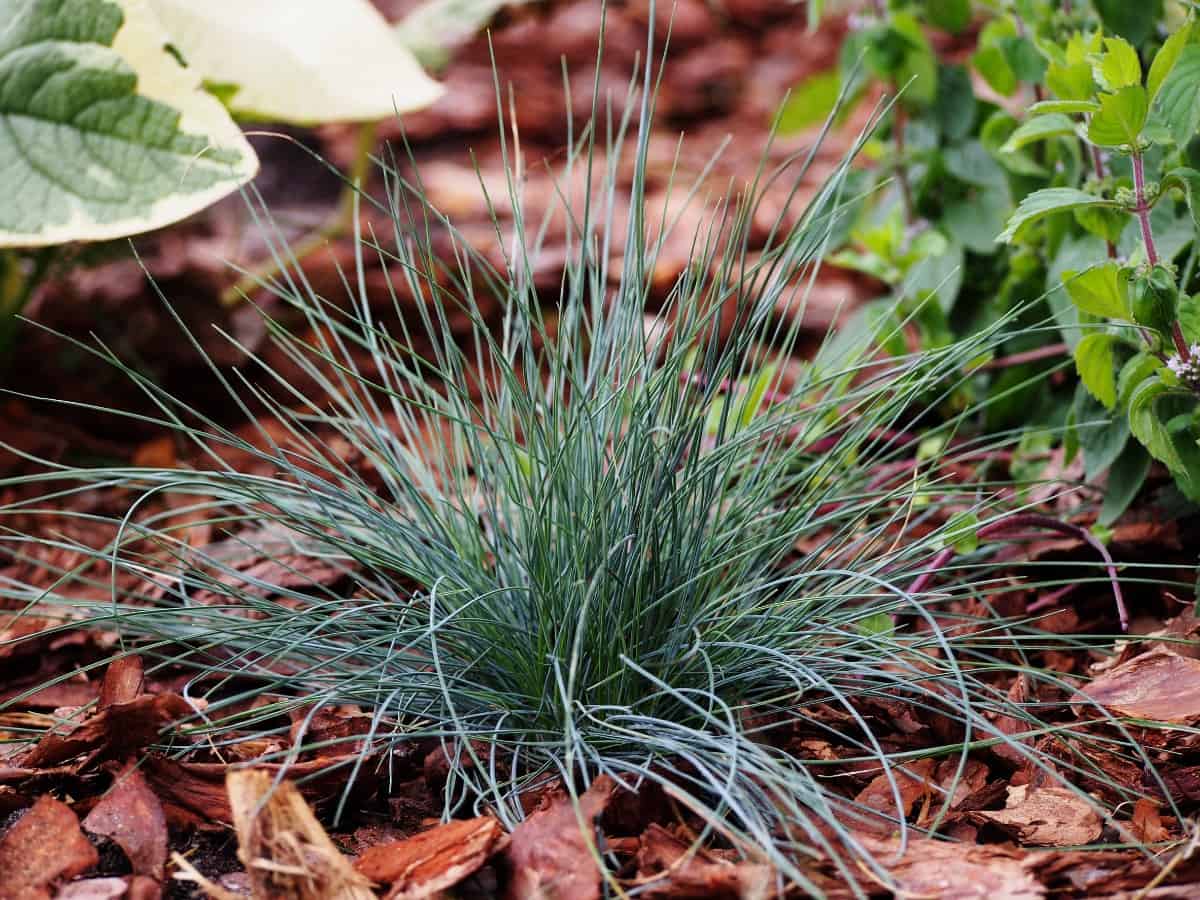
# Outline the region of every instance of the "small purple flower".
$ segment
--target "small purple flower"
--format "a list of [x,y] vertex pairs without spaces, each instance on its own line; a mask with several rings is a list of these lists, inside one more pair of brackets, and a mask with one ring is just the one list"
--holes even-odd
[[1193,343],[1189,349],[1189,358],[1185,360],[1176,354],[1167,359],[1167,366],[1179,379],[1181,383],[1195,391],[1200,392],[1200,343]]

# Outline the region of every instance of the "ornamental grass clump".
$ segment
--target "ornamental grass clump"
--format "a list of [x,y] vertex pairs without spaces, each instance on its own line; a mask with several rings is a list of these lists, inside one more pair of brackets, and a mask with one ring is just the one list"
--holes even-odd
[[[990,486],[938,482],[920,462],[909,477],[878,487],[879,466],[914,454],[891,436],[920,420],[949,457],[988,449],[956,438],[980,412],[950,403],[972,366],[1000,341],[1004,322],[951,347],[880,361],[868,352],[877,335],[861,323],[828,341],[808,364],[787,366],[802,317],[779,318],[777,309],[799,309],[851,195],[848,157],[818,190],[794,228],[777,222],[765,249],[747,250],[758,194],[772,178],[803,178],[817,150],[757,179],[748,194],[712,199],[680,186],[713,214],[692,241],[692,263],[650,320],[646,316],[661,239],[648,240],[657,214],[645,201],[653,90],[648,77],[640,104],[571,138],[561,181],[581,170],[590,189],[583,205],[554,210],[568,219],[565,272],[549,303],[533,286],[546,246],[546,222],[525,220],[518,147],[508,146],[510,212],[501,268],[460,238],[393,158],[382,161],[387,199],[373,202],[392,232],[357,234],[357,268],[345,275],[348,303],[316,294],[277,242],[281,276],[265,286],[309,327],[289,329],[264,313],[275,353],[290,375],[254,356],[248,371],[212,370],[243,410],[265,410],[278,426],[248,438],[198,413],[128,369],[161,411],[159,421],[196,448],[196,468],[74,468],[39,476],[65,493],[115,485],[139,492],[110,545],[95,551],[61,540],[113,574],[73,568],[50,590],[0,583],[2,593],[70,626],[104,627],[157,666],[195,670],[185,695],[201,701],[170,747],[175,754],[254,745],[287,764],[315,746],[305,733],[320,710],[351,703],[371,713],[370,732],[346,737],[340,748],[359,747],[349,779],[389,764],[390,751],[422,738],[447,747],[446,811],[488,808],[509,826],[521,818],[521,792],[555,778],[577,794],[602,773],[633,789],[655,783],[735,846],[765,854],[785,882],[815,891],[808,860],[827,857],[855,885],[864,861],[878,878],[887,873],[855,837],[858,825],[890,814],[858,805],[788,744],[794,729],[819,730],[891,780],[894,826],[906,835],[896,758],[874,738],[861,704],[898,698],[923,715],[945,717],[955,742],[935,750],[963,771],[972,746],[1003,742],[1054,778],[1053,769],[1016,734],[992,723],[998,712],[1038,735],[1044,727],[988,679],[1027,631],[951,612],[950,598],[1006,589],[975,551],[935,593],[906,589],[958,532],[945,526],[950,511],[990,515]],[[388,316],[370,304],[362,272],[370,255],[390,271],[396,290]],[[635,147],[627,224],[617,226],[620,156],[627,142]],[[273,578],[234,566],[227,549],[239,543],[248,553],[281,561]],[[194,548],[182,532],[203,519],[225,540]],[[187,508],[145,514],[164,493],[194,498]],[[933,829],[947,810],[958,776],[934,797]],[[71,581],[111,590],[108,602],[81,600]],[[338,577],[318,579],[296,560],[318,560]],[[1056,766],[1105,774],[1069,752]],[[7,532],[7,547],[18,556],[30,538]],[[254,463],[243,472],[225,462],[233,450]],[[466,320],[469,336],[452,335],[451,320]],[[31,515],[36,501],[7,510]]]

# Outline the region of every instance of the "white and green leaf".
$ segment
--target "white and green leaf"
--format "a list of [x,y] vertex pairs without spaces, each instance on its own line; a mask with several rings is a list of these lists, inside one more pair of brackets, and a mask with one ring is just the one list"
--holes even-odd
[[372,121],[423,108],[441,96],[442,88],[429,78],[380,13],[366,0],[253,0],[150,0],[184,58],[210,81],[232,89],[229,107],[242,116],[302,124],[339,121]]
[[113,239],[162,227],[206,207],[251,178],[257,170],[257,158],[221,104],[201,88],[199,76],[182,66],[165,48],[169,40],[144,0],[0,0],[0,193],[0,246],[44,246],[69,242]]

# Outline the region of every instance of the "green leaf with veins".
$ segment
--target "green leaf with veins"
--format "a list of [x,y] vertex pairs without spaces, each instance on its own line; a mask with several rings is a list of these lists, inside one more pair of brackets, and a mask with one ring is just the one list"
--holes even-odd
[[1151,64],[1147,80],[1147,91],[1152,104],[1160,88],[1172,70],[1191,39],[1192,28],[1189,24],[1173,32],[1166,40],[1156,54]]
[[1107,318],[1126,320],[1131,319],[1131,311],[1127,273],[1114,261],[1090,268],[1080,274],[1070,271],[1063,272],[1064,285],[1073,302],[1081,311]]
[[1118,204],[1113,201],[1104,199],[1075,188],[1057,187],[1043,189],[1030,193],[1021,201],[1004,231],[998,236],[997,241],[1003,243],[1011,242],[1018,231],[1024,226],[1054,213],[1089,207],[1101,207],[1118,208]]
[[1141,84],[1141,65],[1136,51],[1128,42],[1121,38],[1104,38],[1105,51],[1101,57],[1097,73],[1098,79],[1108,91],[1117,91],[1128,86],[1137,86]]
[[166,51],[167,37],[143,0],[0,0],[0,193],[0,246],[42,246],[75,241],[112,239],[160,227],[206,207],[253,176],[258,166],[253,152],[219,101],[203,90],[198,77]]
[[1055,137],[1074,134],[1075,124],[1067,115],[1060,113],[1050,113],[1030,119],[1017,128],[1002,147],[1002,151],[1012,153],[1032,143]]
[[1200,129],[1200,45],[1189,45],[1181,49],[1178,58],[1159,86],[1155,96],[1151,121],[1166,130],[1177,145],[1182,146]]
[[1101,110],[1093,115],[1088,125],[1088,139],[1096,144],[1104,147],[1135,146],[1145,124],[1149,107],[1145,89],[1140,84],[1122,88],[1114,94],[1100,94]]
[[1058,113],[1066,114],[1075,113],[1093,113],[1099,111],[1100,105],[1095,100],[1049,100],[1036,103],[1028,109],[1028,115],[1037,116]]
[[1076,368],[1082,382],[1089,392],[1107,408],[1111,410],[1115,406],[1117,397],[1114,350],[1118,339],[1112,334],[1095,332],[1085,335],[1076,346],[1074,353]]

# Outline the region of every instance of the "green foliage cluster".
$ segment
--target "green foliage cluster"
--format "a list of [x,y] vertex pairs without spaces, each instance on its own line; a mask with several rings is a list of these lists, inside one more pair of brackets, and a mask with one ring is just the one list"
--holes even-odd
[[[1028,426],[1027,446],[1042,452],[1061,442],[1069,460],[1081,452],[1089,479],[1107,473],[1108,489],[1100,523],[1112,523],[1139,492],[1154,459],[1166,465],[1184,496],[1200,501],[1200,285],[1196,270],[1200,221],[1200,30],[1192,3],[1169,0],[1134,4],[1120,0],[881,0],[853,17],[838,69],[801,86],[780,111],[782,127],[803,127],[838,96],[860,98],[872,82],[896,95],[873,155],[877,164],[861,176],[863,201],[858,217],[830,258],[835,264],[868,273],[890,289],[865,315],[906,325],[886,349],[903,353],[906,339],[925,349],[943,346],[1019,308],[1026,326],[990,364],[983,365],[959,403],[988,396],[985,428]],[[932,46],[938,32],[957,34],[975,47],[962,62],[946,61]],[[1079,380],[1050,390],[1039,377],[1070,352]]]

